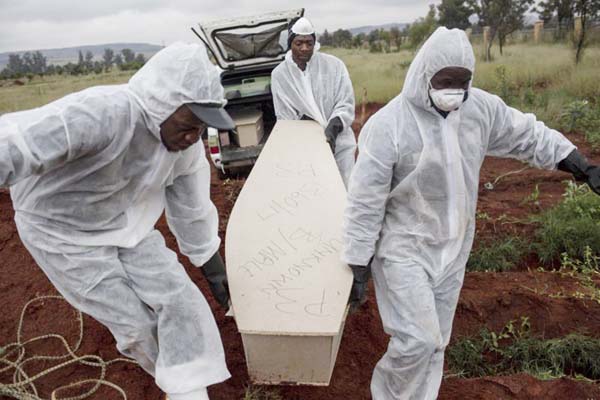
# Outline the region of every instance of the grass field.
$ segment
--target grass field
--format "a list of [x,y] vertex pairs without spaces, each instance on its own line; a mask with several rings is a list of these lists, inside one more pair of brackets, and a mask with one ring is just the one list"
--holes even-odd
[[[541,45],[516,44],[506,47],[503,55],[496,54],[493,62],[484,62],[479,55],[483,51],[478,44],[474,49],[478,58],[474,78],[474,86],[499,95],[508,104],[525,112],[531,112],[552,128],[565,132],[577,131],[585,134],[589,142],[596,148],[600,147],[600,46],[587,49],[582,63],[576,67],[574,63],[573,49],[567,44]],[[325,48],[324,52],[336,55],[346,63],[353,83],[357,105],[364,102],[385,103],[400,93],[408,69],[415,53],[407,50],[394,53],[371,53],[362,49],[347,49]],[[91,86],[126,83],[133,71],[114,71],[97,75],[36,77],[22,86],[0,81],[0,114],[37,107],[68,94]]]
[[0,81],[0,114],[29,109],[41,106],[66,95],[92,86],[126,83],[132,74],[132,71],[113,71],[108,73],[84,75],[80,76],[57,75],[42,77],[37,76],[29,82],[22,86],[14,85],[4,86],[3,88]]
[[[576,67],[573,61],[573,50],[566,44],[537,46],[522,44],[506,47],[503,57],[497,54],[493,62],[486,63],[478,59],[473,86],[501,95],[510,104],[535,113],[548,123],[558,125],[559,116],[567,104],[580,99],[596,100],[600,91],[599,71],[600,67],[600,48],[588,48],[582,64]],[[346,63],[354,86],[357,103],[365,101],[384,103],[397,95],[401,89],[414,52],[405,50],[395,53],[370,53],[366,50],[326,49],[322,51],[336,55]],[[23,86],[0,87],[0,114],[39,106],[72,92],[96,85],[118,84],[127,82],[132,73],[128,71],[114,71],[109,73],[76,77],[66,76],[37,77]],[[481,49],[475,47],[475,52],[479,55]]]
[[[581,65],[575,66],[572,48],[567,45],[543,45],[537,46],[522,44],[509,46],[505,50],[503,56],[496,55],[494,61],[487,63],[478,58],[474,76],[474,86],[499,95],[509,104],[525,111],[534,112],[539,118],[555,128],[562,128],[560,119],[565,107],[574,101],[585,99],[595,102],[600,93],[600,48],[589,48]],[[324,49],[341,58],[346,63],[353,82],[357,103],[363,102],[366,88],[366,100],[372,102],[385,103],[398,94],[402,87],[410,62],[414,56],[413,52],[404,50],[397,53],[373,54],[362,50]],[[482,52],[475,48],[476,55]]]

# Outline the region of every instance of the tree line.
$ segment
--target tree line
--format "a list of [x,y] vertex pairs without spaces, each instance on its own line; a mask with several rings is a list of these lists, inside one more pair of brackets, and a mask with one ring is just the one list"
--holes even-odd
[[400,50],[401,46],[416,49],[439,25],[452,28],[480,30],[484,26],[489,28],[488,56],[493,42],[497,41],[501,53],[508,37],[513,33],[525,27],[527,12],[535,12],[547,24],[554,24],[558,27],[555,39],[562,40],[566,38],[566,32],[572,30],[575,17],[580,17],[582,28],[581,34],[576,40],[575,47],[585,46],[587,29],[595,22],[600,20],[600,0],[543,0],[539,2],[532,0],[442,0],[438,6],[431,5],[428,13],[402,29],[394,28],[388,30],[378,29],[366,34],[362,33],[354,35],[348,30],[339,29],[331,34],[326,30],[319,38],[322,45],[348,48],[369,46],[371,52]]
[[109,48],[105,48],[101,60],[94,60],[94,56],[92,52],[88,51],[84,53],[80,50],[78,53],[78,63],[69,62],[63,65],[55,64],[48,64],[47,59],[40,51],[30,52],[26,52],[21,55],[17,54],[9,54],[8,63],[4,69],[0,72],[0,79],[18,79],[27,76],[31,77],[34,75],[84,75],[93,73],[98,74],[109,71],[115,66],[121,70],[136,70],[142,67],[147,61],[143,53],[136,53],[132,50],[128,48],[123,49],[117,53]]

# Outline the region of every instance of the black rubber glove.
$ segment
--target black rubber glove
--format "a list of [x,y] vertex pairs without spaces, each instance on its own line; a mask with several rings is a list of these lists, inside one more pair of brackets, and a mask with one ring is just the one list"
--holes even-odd
[[330,146],[333,153],[335,154],[335,148],[336,140],[338,135],[343,129],[343,123],[339,117],[334,117],[329,123],[325,130],[325,134],[327,141]]
[[350,311],[352,313],[356,311],[360,306],[366,302],[366,297],[369,279],[371,275],[370,264],[366,265],[368,266],[349,265],[353,273],[354,277],[349,299]]
[[600,167],[594,165],[590,165],[584,156],[577,150],[573,150],[565,159],[560,162],[557,167],[559,170],[572,173],[575,179],[578,181],[587,183],[590,188],[597,194],[600,195]]
[[230,296],[224,263],[218,251],[201,267],[202,272],[209,284],[210,289],[214,297],[217,301],[224,309],[228,309]]

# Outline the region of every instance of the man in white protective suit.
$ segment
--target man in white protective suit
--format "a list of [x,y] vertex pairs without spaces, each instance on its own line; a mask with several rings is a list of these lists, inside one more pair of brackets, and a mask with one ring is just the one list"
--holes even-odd
[[539,168],[551,170],[556,168],[573,173],[576,179],[587,183],[596,193],[600,193],[600,168],[588,164],[572,143],[558,132],[547,127],[531,114],[525,114],[508,106],[498,97],[470,86],[476,60],[465,32],[441,27],[434,32],[417,54],[408,71],[402,93],[368,120],[359,137],[359,155],[349,183],[347,208],[345,212],[343,260],[351,266],[355,276],[350,301],[360,302],[366,288],[370,268],[374,279],[378,307],[385,331],[391,336],[387,351],[375,367],[371,384],[373,400],[432,399],[437,397],[442,377],[444,352],[450,338],[452,323],[474,234],[476,205],[480,169],[485,155],[516,158]]
[[346,186],[355,161],[356,141],[351,125],[354,119],[355,107],[353,87],[346,68],[342,61],[333,56],[320,53],[314,28],[306,18],[302,17],[291,23],[288,32],[288,46],[290,50],[286,53],[285,60],[273,70],[271,83],[275,112],[278,120],[292,120],[309,119],[318,122],[325,130],[325,137],[331,148],[343,180]]
[[225,103],[218,72],[208,59],[204,46],[176,43],[160,51],[124,85],[96,87],[72,94],[37,109],[2,115],[0,119],[0,187],[10,186],[15,213],[15,220],[21,240],[49,279],[69,303],[104,324],[115,337],[119,351],[139,362],[171,400],[208,400],[207,387],[230,378],[218,329],[208,304],[154,226],[164,209],[170,229],[175,235],[180,249],[205,275],[215,298],[223,307],[227,307],[229,297],[223,263],[219,255],[218,214],[209,197],[210,171],[200,136],[207,126],[232,130],[233,122],[222,107]]

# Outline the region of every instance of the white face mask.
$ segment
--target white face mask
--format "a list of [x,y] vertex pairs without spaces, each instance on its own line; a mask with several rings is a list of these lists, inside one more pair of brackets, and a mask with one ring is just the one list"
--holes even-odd
[[433,102],[437,108],[443,111],[448,112],[454,111],[460,107],[464,101],[465,91],[464,89],[434,89],[430,83],[429,94]]

